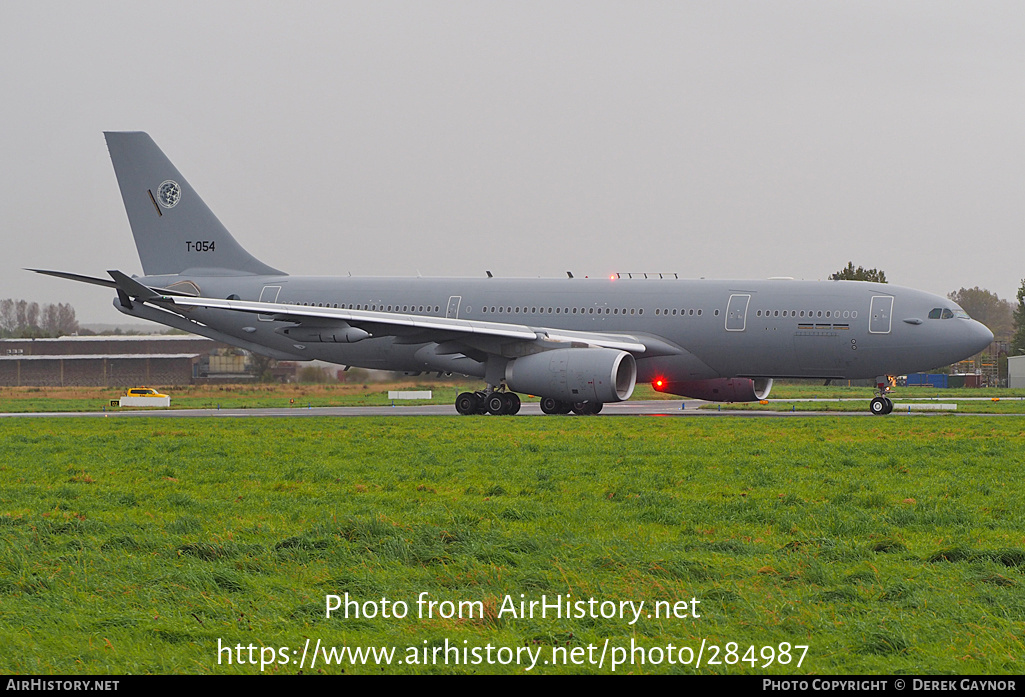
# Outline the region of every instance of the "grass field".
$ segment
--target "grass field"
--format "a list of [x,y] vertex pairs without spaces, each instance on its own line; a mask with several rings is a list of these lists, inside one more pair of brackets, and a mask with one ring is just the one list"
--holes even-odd
[[[647,418],[475,419],[448,417],[408,419],[114,420],[81,419],[4,421],[0,451],[0,671],[11,673],[259,673],[261,665],[228,665],[221,646],[254,645],[256,659],[272,657],[264,672],[295,673],[306,639],[327,645],[404,647],[503,647],[544,651],[533,672],[611,672],[611,665],[543,665],[553,651],[603,647],[694,647],[737,643],[736,654],[718,653],[719,664],[681,665],[624,664],[616,672],[735,673],[1021,673],[1025,630],[1025,485],[1019,475],[1025,456],[1025,429],[1018,419],[936,417],[927,419],[849,419],[723,420]],[[517,600],[559,595],[603,601],[700,601],[698,619],[517,618],[500,612],[506,594]],[[325,595],[347,593],[361,600],[408,602],[407,618],[324,618]],[[317,665],[312,672],[526,672],[525,665],[418,665]],[[479,602],[483,616],[418,618],[416,600],[422,591],[435,600]],[[801,664],[760,666],[785,643],[810,646]]]

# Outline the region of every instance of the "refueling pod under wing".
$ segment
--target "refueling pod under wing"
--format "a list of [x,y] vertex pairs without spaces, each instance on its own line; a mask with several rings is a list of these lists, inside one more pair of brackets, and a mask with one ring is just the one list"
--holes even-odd
[[656,391],[698,399],[720,402],[745,402],[760,401],[767,398],[771,390],[773,382],[772,378],[759,378],[754,380],[747,378],[719,378],[694,381],[655,381],[653,385]]

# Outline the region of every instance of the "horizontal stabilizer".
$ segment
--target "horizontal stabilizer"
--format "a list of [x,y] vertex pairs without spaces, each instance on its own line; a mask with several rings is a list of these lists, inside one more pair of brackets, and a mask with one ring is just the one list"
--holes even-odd
[[116,288],[117,284],[111,280],[58,271],[35,269],[23,269],[41,274],[81,282],[112,288]]
[[[119,284],[112,280],[59,271],[35,269],[23,269],[33,272],[79,282],[115,289],[119,289]],[[119,274],[127,280],[129,287],[133,284],[139,288],[146,288],[148,297],[161,298],[165,296],[188,296],[188,294],[174,289],[155,287],[147,287],[118,271],[110,271],[111,275]]]

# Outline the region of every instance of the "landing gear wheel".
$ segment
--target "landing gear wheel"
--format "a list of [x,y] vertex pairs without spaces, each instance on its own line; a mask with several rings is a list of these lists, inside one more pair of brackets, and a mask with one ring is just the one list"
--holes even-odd
[[486,407],[488,412],[493,415],[502,415],[508,413],[507,409],[508,405],[507,401],[502,393],[496,393],[491,394],[486,403]]
[[550,397],[546,397],[541,399],[541,408],[544,413],[549,414],[558,414],[562,415],[570,413],[573,408],[573,403],[560,401]]
[[514,415],[519,412],[521,405],[520,397],[514,393],[504,393],[504,398],[507,402],[505,414]]
[[873,414],[880,415],[890,414],[893,410],[894,406],[892,400],[885,395],[894,383],[894,377],[887,375],[876,376],[875,382],[877,395],[870,403],[870,410]]
[[555,398],[543,397],[540,402],[541,410],[546,414],[556,414],[560,413],[559,410],[562,403],[554,399]]
[[473,415],[479,413],[479,401],[477,395],[473,393],[465,392],[458,395],[456,399],[455,406],[459,414],[464,415]]
[[573,403],[572,408],[573,412],[579,415],[594,415],[600,412],[602,407],[602,403],[587,401],[585,402],[581,402]]

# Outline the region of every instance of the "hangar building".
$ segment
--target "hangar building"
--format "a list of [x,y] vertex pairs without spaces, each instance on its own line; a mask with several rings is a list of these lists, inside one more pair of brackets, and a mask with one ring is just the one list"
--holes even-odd
[[0,340],[0,386],[81,386],[126,387],[144,384],[181,386],[207,381],[212,374],[245,379],[245,355],[221,355],[238,351],[207,338],[191,335],[169,335],[165,336],[98,336]]

